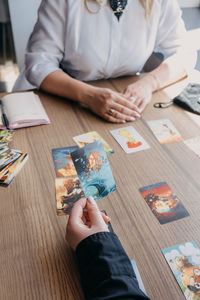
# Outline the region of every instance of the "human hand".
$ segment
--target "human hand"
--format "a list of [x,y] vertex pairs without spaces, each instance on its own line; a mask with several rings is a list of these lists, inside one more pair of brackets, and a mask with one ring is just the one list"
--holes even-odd
[[[71,211],[68,222],[66,230],[66,239],[71,247],[75,250],[78,245],[82,240],[95,233],[109,231],[107,225],[110,220],[110,218],[104,214],[100,212],[100,211],[95,201],[92,197],[89,197],[87,201],[84,197],[75,203]],[[83,210],[86,208],[88,210]]]
[[141,79],[131,84],[126,87],[123,93],[124,95],[125,96],[133,100],[131,101],[137,106],[140,113],[142,112],[150,101],[152,97],[152,94],[155,89],[155,83],[154,79],[147,75]]
[[130,101],[129,97],[120,93],[110,90],[112,89],[104,88],[94,88],[91,96],[86,99],[85,104],[96,114],[100,116],[106,120],[110,122],[117,123],[124,123],[127,121],[134,121],[135,119],[140,117],[139,109],[138,108],[135,104]]

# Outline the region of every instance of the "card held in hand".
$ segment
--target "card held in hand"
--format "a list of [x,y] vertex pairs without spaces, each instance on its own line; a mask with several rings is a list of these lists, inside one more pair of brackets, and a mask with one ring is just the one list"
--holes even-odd
[[77,150],[71,153],[71,156],[79,178],[82,187],[86,198],[92,196],[96,202],[97,201],[115,190],[116,186],[115,182],[109,163],[108,158],[106,154],[103,146],[100,140],[95,142]]

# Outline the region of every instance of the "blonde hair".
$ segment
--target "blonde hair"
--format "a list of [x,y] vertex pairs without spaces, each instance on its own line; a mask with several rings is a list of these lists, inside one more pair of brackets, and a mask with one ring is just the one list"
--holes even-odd
[[[154,3],[155,0],[139,0],[139,1],[145,10],[145,15],[147,20],[149,20],[152,10]],[[87,9],[90,13],[98,13],[98,12],[100,9],[94,12],[93,12],[89,9],[87,4],[87,0],[84,0],[85,5]],[[91,2],[95,2],[99,4],[100,8],[101,7],[101,3],[100,5],[101,0],[90,0]]]
[[152,10],[154,4],[154,0],[139,0],[142,6],[144,7],[145,11],[145,15],[147,20],[149,20]]

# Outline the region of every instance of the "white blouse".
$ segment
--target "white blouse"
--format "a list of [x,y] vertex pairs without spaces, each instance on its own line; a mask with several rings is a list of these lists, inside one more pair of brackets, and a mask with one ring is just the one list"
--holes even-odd
[[[155,0],[152,13],[149,22],[145,19],[145,11],[138,0],[129,0],[119,22],[106,0],[106,6],[102,7],[98,13],[89,13],[84,4],[84,0],[43,0],[39,9],[37,22],[28,43],[25,59],[25,68],[15,86],[15,90],[28,88],[25,78],[34,86],[39,87],[47,75],[56,70],[61,69],[71,76],[80,80],[87,81],[105,78],[113,78],[125,75],[134,75],[136,72],[141,71],[145,63],[153,52],[161,52],[166,58],[180,51],[188,55],[189,51],[184,43],[185,29],[183,21],[181,17],[181,11],[176,0]],[[94,11],[98,9],[98,5],[87,0],[89,7]]]

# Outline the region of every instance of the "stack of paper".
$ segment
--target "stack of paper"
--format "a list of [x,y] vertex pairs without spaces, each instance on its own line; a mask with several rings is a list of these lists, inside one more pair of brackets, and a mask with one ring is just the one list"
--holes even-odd
[[28,159],[28,155],[25,151],[21,151],[12,149],[9,149],[8,143],[11,141],[14,134],[14,132],[9,130],[0,130],[0,185],[8,186],[23,166],[27,160]]

